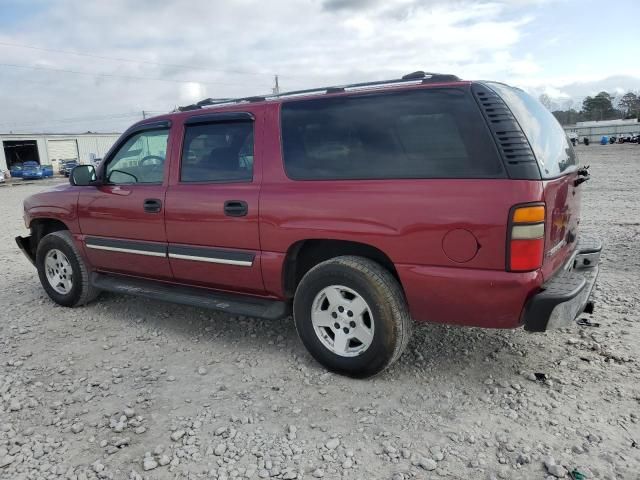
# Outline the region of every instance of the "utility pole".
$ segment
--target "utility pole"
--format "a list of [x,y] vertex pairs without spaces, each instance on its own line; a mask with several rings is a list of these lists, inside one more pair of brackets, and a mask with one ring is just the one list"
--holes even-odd
[[275,75],[274,80],[275,82],[273,90],[273,94],[277,94],[276,95],[280,93],[279,84],[279,80],[278,75]]
[[143,109],[142,111],[142,118],[145,119],[146,119],[146,113]]

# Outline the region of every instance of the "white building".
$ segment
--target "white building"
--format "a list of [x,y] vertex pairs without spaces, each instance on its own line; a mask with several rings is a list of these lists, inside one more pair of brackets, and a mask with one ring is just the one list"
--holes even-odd
[[60,161],[69,160],[75,160],[81,163],[88,163],[97,158],[102,158],[119,137],[118,133],[55,134],[15,134],[11,133],[5,134],[0,133],[0,170],[9,170],[13,163],[28,161],[36,161],[43,165],[53,165],[54,173],[58,171]]
[[581,143],[584,137],[588,137],[591,142],[599,142],[602,136],[615,137],[632,134],[636,134],[640,133],[640,124],[637,119],[620,119],[616,120],[590,121],[578,122],[574,125],[568,125],[563,127],[568,134],[575,133]]

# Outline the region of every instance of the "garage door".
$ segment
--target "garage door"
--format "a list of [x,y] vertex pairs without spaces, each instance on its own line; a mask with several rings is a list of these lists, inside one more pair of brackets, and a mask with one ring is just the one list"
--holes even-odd
[[78,151],[76,139],[66,139],[64,140],[48,140],[48,151],[50,161],[59,160],[78,160]]

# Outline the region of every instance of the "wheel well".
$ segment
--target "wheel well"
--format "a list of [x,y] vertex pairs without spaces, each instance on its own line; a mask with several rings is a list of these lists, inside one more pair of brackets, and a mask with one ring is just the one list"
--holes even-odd
[[68,227],[62,222],[58,220],[44,218],[46,219],[36,219],[32,221],[30,226],[31,234],[31,248],[35,259],[35,252],[40,241],[43,237],[53,232],[63,230],[68,230]]
[[289,248],[285,259],[283,273],[284,293],[287,298],[293,297],[298,284],[304,275],[317,264],[332,258],[345,255],[353,255],[368,258],[378,263],[390,272],[398,281],[402,288],[399,276],[391,259],[383,252],[377,248],[367,244],[356,242],[337,240],[314,239],[297,242]]

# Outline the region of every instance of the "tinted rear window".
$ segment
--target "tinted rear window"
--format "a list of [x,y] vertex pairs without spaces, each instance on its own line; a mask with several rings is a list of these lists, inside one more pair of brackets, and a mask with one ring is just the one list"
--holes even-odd
[[459,89],[431,89],[309,100],[283,103],[281,115],[284,164],[289,178],[300,180],[410,178],[495,178],[504,176],[502,165],[483,119],[474,101],[466,91]]
[[541,172],[543,178],[553,178],[561,175],[577,164],[573,148],[565,132],[550,111],[534,98],[522,90],[496,83],[487,84],[498,93],[508,106],[516,118],[528,140],[539,164]]

